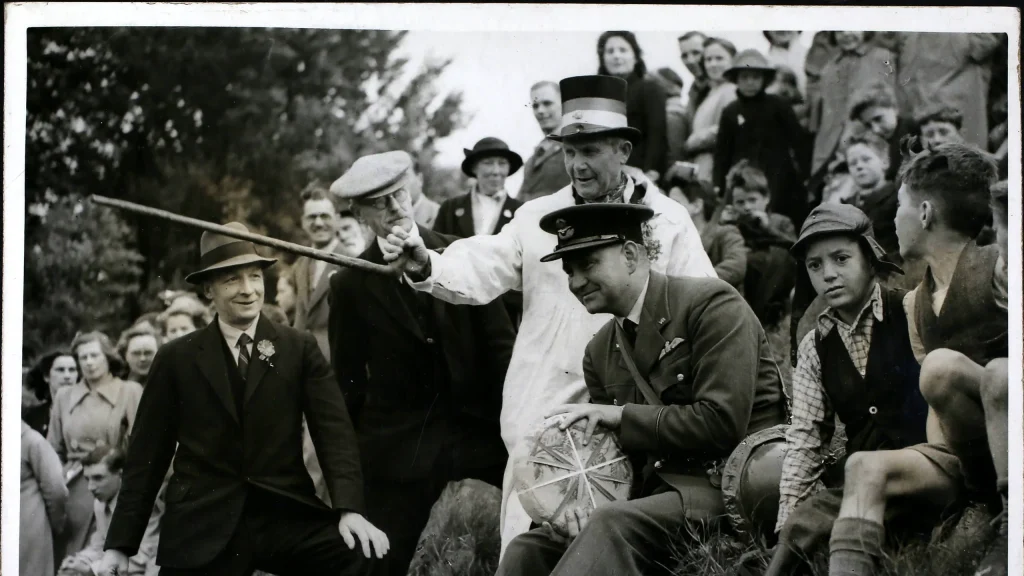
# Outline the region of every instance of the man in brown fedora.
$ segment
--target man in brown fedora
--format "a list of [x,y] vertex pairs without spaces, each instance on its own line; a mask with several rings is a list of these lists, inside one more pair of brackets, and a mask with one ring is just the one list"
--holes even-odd
[[[200,269],[185,280],[201,287],[218,314],[207,327],[170,342],[159,350],[139,406],[123,472],[123,483],[107,534],[102,574],[126,574],[128,557],[137,551],[156,497],[173,456],[174,470],[167,485],[157,560],[163,575],[247,576],[257,569],[285,576],[291,574],[363,574],[388,551],[388,538],[363,518],[363,484],[356,441],[343,397],[313,335],[273,323],[260,314],[264,303],[264,269],[277,261],[260,256],[252,243],[208,232],[201,239]],[[334,509],[320,502],[302,460],[302,415],[306,416]],[[227,227],[246,232],[240,223],[229,223]]]

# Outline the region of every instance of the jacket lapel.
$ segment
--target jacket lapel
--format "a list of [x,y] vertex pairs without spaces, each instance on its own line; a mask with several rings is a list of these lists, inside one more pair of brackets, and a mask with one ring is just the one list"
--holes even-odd
[[512,218],[517,207],[516,204],[516,200],[511,197],[506,195],[497,220],[493,230],[492,229],[491,234],[497,234]]
[[[406,328],[420,340],[426,340],[411,310],[409,309],[399,291],[401,287],[397,278],[376,274],[363,274],[366,285],[366,291],[378,300],[385,311],[392,316],[397,324]],[[375,238],[365,256],[367,260],[379,264],[384,264],[383,255]],[[425,231],[421,229],[421,234]]]
[[224,352],[225,344],[216,317],[204,330],[198,341],[199,350],[196,359],[200,371],[211,385],[214,391],[236,423],[240,423],[236,409],[228,373],[227,359]]
[[277,334],[272,322],[263,315],[260,315],[256,329],[252,352],[250,356],[250,367],[246,383],[243,406],[247,404],[269,368],[269,363],[274,361],[270,358],[262,359],[263,354],[259,350],[260,344],[265,341],[273,345]]
[[[312,310],[325,296],[329,292],[330,278],[333,273],[338,271],[339,267],[332,264],[327,264],[320,278],[309,299],[307,310]],[[311,265],[316,264],[311,262]]]
[[555,153],[561,150],[561,145],[555,145],[543,149],[542,154],[534,156],[533,169],[535,170],[539,169],[540,165],[555,155]]
[[462,210],[461,215],[457,215],[458,222],[456,227],[459,231],[462,237],[470,237],[475,235],[475,230],[473,220],[471,195],[472,191],[457,200],[457,210]]
[[636,364],[643,374],[649,374],[661,351],[666,341],[661,332],[671,320],[667,297],[667,279],[662,275],[652,271],[639,323],[635,351]]

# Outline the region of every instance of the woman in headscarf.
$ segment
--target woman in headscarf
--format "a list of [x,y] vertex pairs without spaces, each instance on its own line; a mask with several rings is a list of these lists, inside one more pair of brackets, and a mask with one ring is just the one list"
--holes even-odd
[[652,182],[657,182],[665,170],[667,157],[666,104],[667,95],[657,80],[648,74],[641,50],[634,34],[627,31],[610,31],[602,33],[598,40],[597,49],[600,64],[597,74],[621,77],[628,82],[626,113],[628,126],[639,129],[644,137],[635,143],[627,164],[642,169]]
[[58,563],[67,555],[77,553],[85,546],[93,516],[93,497],[82,474],[81,460],[95,448],[102,445],[126,448],[128,435],[134,423],[136,412],[143,388],[136,382],[123,380],[115,375],[123,371],[124,363],[107,336],[101,332],[89,332],[75,336],[70,349],[77,359],[82,377],[79,382],[59,389],[55,396],[47,438],[63,464],[64,475],[69,492],[67,527],[55,549]]
[[38,359],[26,375],[22,400],[22,420],[44,437],[48,430],[53,399],[59,389],[73,384],[78,380],[79,372],[77,363],[71,352],[63,349],[56,349],[45,354]]
[[161,343],[159,333],[154,325],[159,323],[156,317],[150,322],[139,322],[121,334],[117,346],[117,353],[126,360],[128,367],[127,380],[139,383],[144,386],[157,351]]
[[708,94],[696,110],[693,118],[690,135],[686,143],[686,150],[691,159],[698,167],[697,178],[708,181],[713,181],[714,173],[714,152],[717,142],[719,125],[722,113],[729,104],[736,100],[736,86],[726,78],[725,72],[732,67],[732,62],[737,52],[735,46],[727,40],[712,37],[705,40],[702,65],[711,88]]

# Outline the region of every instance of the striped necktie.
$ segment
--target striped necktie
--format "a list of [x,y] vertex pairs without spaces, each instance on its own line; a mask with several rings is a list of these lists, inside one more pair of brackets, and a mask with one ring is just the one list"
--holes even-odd
[[246,333],[242,333],[238,339],[239,354],[238,357],[238,368],[243,380],[247,379],[250,358],[250,354],[248,347],[252,340]]

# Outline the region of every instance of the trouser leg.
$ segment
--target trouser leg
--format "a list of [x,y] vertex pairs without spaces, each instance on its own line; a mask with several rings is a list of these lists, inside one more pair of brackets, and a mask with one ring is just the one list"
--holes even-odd
[[431,509],[447,483],[447,475],[413,481],[392,481],[376,479],[366,481],[367,518],[372,524],[385,533],[389,540],[390,550],[382,561],[376,563],[373,573],[377,576],[405,576],[416,553],[420,536],[429,519]]
[[683,500],[677,492],[670,491],[635,500],[613,502],[595,510],[582,531],[569,546],[552,572],[557,575],[584,575],[591,576],[633,574],[649,574],[663,564],[668,555],[671,542],[681,534],[686,520]]
[[565,544],[552,540],[543,529],[536,529],[520,535],[511,540],[497,569],[496,576],[545,576],[551,574],[566,550]]

